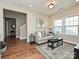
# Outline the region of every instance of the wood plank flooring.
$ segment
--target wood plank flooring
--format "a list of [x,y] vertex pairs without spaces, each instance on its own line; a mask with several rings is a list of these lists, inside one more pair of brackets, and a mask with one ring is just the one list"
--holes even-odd
[[31,45],[30,44],[25,42],[26,41],[21,41],[18,39],[13,38],[9,38],[9,40],[8,38],[6,42],[8,47],[6,52],[3,54],[2,55],[2,59],[45,59],[45,58],[35,47],[36,45],[35,44]]

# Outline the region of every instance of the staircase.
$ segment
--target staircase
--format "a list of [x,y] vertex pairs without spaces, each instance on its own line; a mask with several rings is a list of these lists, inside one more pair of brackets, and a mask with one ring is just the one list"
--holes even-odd
[[20,40],[25,39],[27,38],[26,31],[26,24],[25,24],[21,26],[20,29]]

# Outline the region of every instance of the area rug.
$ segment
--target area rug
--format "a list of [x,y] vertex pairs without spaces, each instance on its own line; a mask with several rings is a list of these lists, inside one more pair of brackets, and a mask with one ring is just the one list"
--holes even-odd
[[48,44],[38,45],[36,48],[48,59],[73,59],[74,57],[74,49],[75,45],[66,43],[63,44],[63,45],[54,49],[51,49],[51,48],[46,45]]

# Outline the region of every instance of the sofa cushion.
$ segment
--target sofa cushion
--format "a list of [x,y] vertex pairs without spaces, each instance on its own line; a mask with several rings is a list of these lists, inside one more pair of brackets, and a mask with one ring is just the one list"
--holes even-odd
[[48,39],[52,39],[54,37],[52,36],[47,36],[42,38],[43,40]]
[[46,40],[51,39],[55,36],[47,36],[45,37],[44,37],[36,39],[37,40]]

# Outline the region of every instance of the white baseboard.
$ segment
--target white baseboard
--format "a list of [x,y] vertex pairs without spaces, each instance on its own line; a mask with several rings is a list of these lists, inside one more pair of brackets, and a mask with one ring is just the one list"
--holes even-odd
[[79,43],[69,41],[65,40],[63,41],[65,42],[76,45],[77,44]]
[[20,37],[20,40],[27,39],[26,37]]
[[16,36],[16,38],[20,38],[20,36]]

